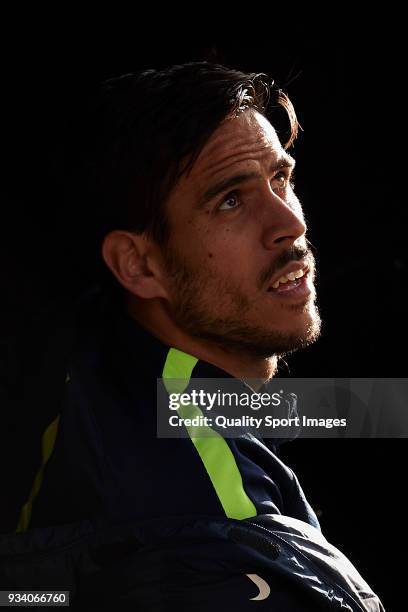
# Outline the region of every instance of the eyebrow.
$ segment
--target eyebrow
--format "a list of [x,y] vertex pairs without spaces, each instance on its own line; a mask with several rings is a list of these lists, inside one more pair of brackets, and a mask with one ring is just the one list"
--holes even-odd
[[[224,179],[206,189],[206,190],[199,199],[197,206],[200,209],[204,207],[207,203],[221,193],[235,186],[252,179],[263,179],[262,175],[256,172],[251,172],[247,173],[240,173]],[[269,167],[269,174],[285,168],[293,169],[295,165],[295,160],[290,156],[286,155],[281,157]]]

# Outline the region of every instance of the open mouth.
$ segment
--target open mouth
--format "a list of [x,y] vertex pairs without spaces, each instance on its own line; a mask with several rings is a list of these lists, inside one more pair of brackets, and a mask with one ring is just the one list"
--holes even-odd
[[306,295],[310,291],[307,285],[307,279],[309,272],[309,268],[305,267],[299,267],[299,269],[294,270],[282,276],[274,282],[272,286],[268,287],[267,291],[270,292],[281,295],[288,294],[296,294],[301,293]]

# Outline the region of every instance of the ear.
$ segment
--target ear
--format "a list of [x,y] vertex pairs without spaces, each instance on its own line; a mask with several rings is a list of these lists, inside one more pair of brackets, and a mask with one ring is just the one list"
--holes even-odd
[[111,232],[104,238],[102,246],[102,256],[106,264],[122,286],[137,297],[148,299],[155,298],[168,298],[165,284],[161,282],[164,277],[160,259],[158,247],[148,238],[143,234],[136,234],[126,231],[116,230]]

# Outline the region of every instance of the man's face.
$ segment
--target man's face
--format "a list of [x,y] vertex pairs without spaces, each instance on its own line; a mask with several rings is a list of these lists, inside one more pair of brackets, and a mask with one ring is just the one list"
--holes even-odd
[[[273,127],[263,116],[253,110],[247,110],[236,117],[226,121],[216,130],[202,151],[190,174],[181,178],[167,201],[166,210],[170,225],[170,240],[164,251],[168,276],[169,314],[180,327],[190,335],[212,341],[226,349],[244,351],[259,357],[283,354],[309,344],[319,335],[320,321],[315,303],[314,276],[314,260],[306,245],[305,233],[306,229],[301,206],[290,183],[294,161],[283,149]],[[300,278],[277,284],[278,279],[289,272]]]

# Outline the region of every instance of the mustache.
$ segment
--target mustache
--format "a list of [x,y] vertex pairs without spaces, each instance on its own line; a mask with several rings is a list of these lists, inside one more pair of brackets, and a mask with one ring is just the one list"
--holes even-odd
[[266,282],[272,279],[279,270],[292,261],[299,261],[304,259],[313,273],[314,267],[314,257],[310,249],[306,246],[292,245],[291,248],[281,253],[268,268],[261,272],[258,278],[259,289],[262,289]]

